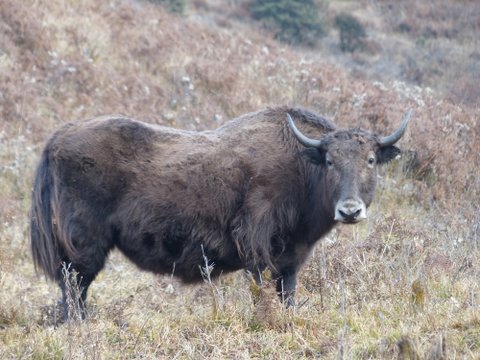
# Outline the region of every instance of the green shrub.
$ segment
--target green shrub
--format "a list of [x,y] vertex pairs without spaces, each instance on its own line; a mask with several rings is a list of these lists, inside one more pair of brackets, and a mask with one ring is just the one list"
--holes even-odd
[[186,4],[186,0],[148,0],[151,2],[160,4],[167,8],[168,11],[175,13],[180,13],[180,14],[184,13]]
[[268,26],[276,31],[275,37],[280,40],[290,43],[295,43],[295,42],[312,45],[316,42],[317,38],[325,34],[324,26],[319,14],[319,9],[313,0],[254,0],[250,8],[253,18],[263,21]]
[[362,50],[365,46],[364,40],[366,36],[365,28],[354,16],[347,14],[338,14],[335,19],[335,24],[339,29],[340,43],[340,47],[342,51],[352,53],[357,50]]

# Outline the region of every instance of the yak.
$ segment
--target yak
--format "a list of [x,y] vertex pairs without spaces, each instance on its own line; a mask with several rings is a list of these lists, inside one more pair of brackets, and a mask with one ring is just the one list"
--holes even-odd
[[394,144],[403,136],[412,112],[407,112],[400,127],[389,136],[380,136],[358,128],[343,129],[321,116],[302,108],[277,107],[246,114],[230,121],[215,130],[196,132],[149,124],[120,116],[106,116],[83,122],[68,123],[55,132],[44,147],[35,175],[32,193],[31,227],[31,251],[36,270],[42,270],[46,277],[58,283],[62,291],[63,313],[67,312],[67,277],[63,270],[67,265],[80,288],[79,302],[83,310],[89,286],[103,267],[110,251],[116,248],[141,269],[160,274],[174,274],[186,283],[202,282],[202,268],[207,260],[212,277],[242,269],[251,272],[258,282],[261,272],[268,268],[276,281],[278,294],[287,304],[293,304],[297,273],[305,262],[314,245],[338,223],[353,224],[365,219],[375,191],[377,176],[376,168],[398,156],[401,151]]

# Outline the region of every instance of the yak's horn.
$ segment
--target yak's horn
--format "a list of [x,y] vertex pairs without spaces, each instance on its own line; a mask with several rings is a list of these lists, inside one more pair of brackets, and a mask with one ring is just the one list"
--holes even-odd
[[410,109],[404,114],[401,126],[393,133],[390,135],[380,138],[379,143],[380,146],[383,147],[389,146],[395,144],[403,135],[410,120],[412,112],[412,109]]
[[287,112],[288,121],[289,125],[295,136],[300,143],[306,147],[311,147],[320,148],[322,144],[322,140],[311,139],[301,133],[294,123],[292,117]]

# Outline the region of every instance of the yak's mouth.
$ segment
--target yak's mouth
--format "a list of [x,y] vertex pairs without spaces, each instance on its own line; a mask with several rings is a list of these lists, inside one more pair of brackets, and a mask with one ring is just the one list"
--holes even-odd
[[354,219],[350,220],[344,219],[335,219],[335,220],[344,224],[356,224],[362,221],[364,219]]

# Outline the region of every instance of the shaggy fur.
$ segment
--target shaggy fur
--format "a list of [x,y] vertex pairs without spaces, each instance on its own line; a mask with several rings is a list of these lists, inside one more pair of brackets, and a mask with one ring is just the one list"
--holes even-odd
[[[267,266],[278,279],[278,288],[290,296],[294,293],[297,272],[306,259],[313,245],[335,225],[334,208],[340,198],[353,194],[369,205],[374,195],[376,175],[375,167],[369,166],[366,160],[374,154],[377,163],[386,162],[399,153],[395,147],[379,148],[377,136],[358,129],[341,130],[324,118],[302,109],[274,108],[244,115],[213,131],[193,132],[146,124],[122,117],[104,117],[85,122],[66,125],[55,133],[45,146],[35,177],[31,218],[31,246],[35,265],[65,290],[61,264],[68,263],[77,272],[84,300],[89,285],[104,265],[109,252],[116,247],[140,268],[157,273],[172,273],[188,283],[203,280],[199,267],[204,265],[204,254],[213,267],[212,276],[245,268],[256,274]],[[295,138],[287,122],[287,112],[292,116],[299,129],[307,136],[324,139],[326,145],[321,149],[305,149]]]

